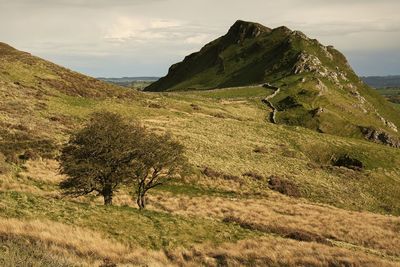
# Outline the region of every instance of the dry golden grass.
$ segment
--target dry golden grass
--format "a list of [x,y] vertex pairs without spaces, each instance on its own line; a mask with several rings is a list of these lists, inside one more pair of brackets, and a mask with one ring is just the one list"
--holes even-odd
[[278,238],[266,237],[255,240],[246,240],[235,243],[228,243],[217,246],[202,245],[185,251],[175,251],[168,254],[169,258],[174,262],[181,266],[311,266],[369,266],[373,267],[378,266],[400,266],[397,264],[360,252],[350,251],[345,249],[320,245],[321,244],[299,242]]
[[138,248],[131,248],[116,241],[107,239],[98,233],[79,227],[68,226],[64,224],[43,220],[25,221],[14,219],[0,219],[0,235],[22,238],[26,238],[35,242],[39,242],[47,247],[50,253],[54,253],[61,254],[76,261],[87,266],[92,266],[107,258],[115,262],[133,265],[141,265],[148,264],[152,266],[163,266],[168,265],[168,261],[162,253],[154,251],[148,251]]
[[82,266],[98,266],[104,259],[108,259],[123,266],[196,266],[200,265],[207,266],[241,266],[245,265],[258,266],[397,266],[393,262],[362,252],[352,251],[347,249],[327,246],[315,243],[305,243],[271,236],[253,240],[245,240],[234,243],[226,243],[218,245],[203,244],[187,249],[178,248],[171,251],[154,251],[137,248],[131,248],[115,241],[104,238],[98,233],[82,228],[69,226],[49,221],[24,221],[13,219],[0,219],[0,236],[23,238],[30,241],[31,245],[39,243],[47,249],[50,254],[65,258]]
[[26,169],[21,174],[22,176],[29,177],[33,180],[39,182],[43,182],[53,184],[57,184],[66,177],[58,173],[59,165],[58,161],[54,160],[42,159],[37,160],[30,160],[25,163],[24,166]]
[[384,254],[392,256],[400,260],[400,218],[364,212],[352,212],[325,205],[312,204],[302,199],[293,199],[272,193],[267,198],[257,199],[232,199],[217,197],[200,197],[174,196],[170,194],[164,194],[153,197],[150,202],[152,208],[186,216],[200,216],[237,223],[247,228],[264,232],[285,235],[296,232],[313,234],[334,241],[339,241],[375,251],[378,254]]
[[25,192],[39,194],[43,193],[43,191],[31,184],[27,184],[17,179],[10,174],[6,174],[8,175],[0,175],[0,190],[3,191],[8,191]]
[[59,195],[59,191],[57,185],[64,177],[58,173],[58,162],[54,160],[39,159],[37,160],[30,160],[26,162],[23,166],[23,170],[18,172],[17,174],[11,172],[0,176],[0,190],[5,191],[13,191],[31,193],[43,196],[49,196],[56,197]]
[[[350,247],[355,250],[364,251],[382,256],[390,256],[395,259],[400,259],[400,218],[364,212],[355,212],[343,210],[326,205],[313,204],[303,199],[293,199],[272,192],[257,196],[260,198],[233,198],[205,196],[193,197],[182,195],[173,195],[169,193],[154,192],[150,195],[150,208],[180,215],[210,218],[238,224],[243,227],[257,231],[285,236],[293,232],[308,233],[330,240],[335,246]],[[20,175],[26,179],[30,177],[28,181],[40,182],[51,185],[59,182],[63,177],[57,174],[58,166],[57,161],[39,160],[37,161],[28,161],[25,165],[25,171]],[[9,190],[23,191],[41,195],[51,196],[48,189],[43,190],[33,185],[22,183],[10,177],[10,184],[20,187],[9,187]],[[211,187],[234,187],[236,192],[240,190],[240,184],[235,181],[216,179],[217,180],[204,179],[200,184],[207,183]],[[137,206],[125,189],[115,195],[114,202],[117,205]],[[115,255],[107,253],[108,257],[115,259]],[[87,199],[83,198],[79,201],[87,202]],[[51,194],[60,194],[55,191]],[[244,190],[242,196],[246,195]]]

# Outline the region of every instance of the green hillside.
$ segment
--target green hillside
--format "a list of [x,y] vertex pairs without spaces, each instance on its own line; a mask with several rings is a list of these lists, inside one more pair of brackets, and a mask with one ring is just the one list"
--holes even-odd
[[[400,264],[399,228],[400,224],[400,149],[360,139],[320,133],[307,128],[269,122],[270,107],[262,102],[277,91],[273,87],[249,86],[209,90],[153,93],[132,91],[104,83],[68,70],[38,58],[3,45],[0,56],[0,102],[0,266],[98,266],[115,263],[119,266],[344,266],[395,266]],[[170,132],[174,138],[183,144],[191,168],[186,178],[173,181],[149,192],[148,209],[140,212],[131,197],[131,188],[122,188],[114,198],[115,206],[104,207],[99,196],[93,194],[85,197],[73,198],[62,196],[58,184],[64,177],[59,174],[58,155],[61,147],[68,139],[71,133],[82,127],[94,111],[112,111],[121,114],[128,120],[138,120],[154,132]],[[287,91],[283,89],[270,102],[280,110],[287,101],[281,102]],[[362,168],[357,168],[345,159],[362,162]],[[308,95],[299,93],[299,99],[305,103]],[[283,111],[278,111],[277,119],[282,120]],[[272,83],[284,89],[284,84]]]
[[269,102],[269,106],[275,109],[274,123],[307,127],[319,132],[351,137],[364,138],[396,147],[400,146],[398,131],[400,120],[396,109],[361,81],[350,67],[345,57],[331,46],[325,46],[297,31],[293,31],[285,27],[270,29],[259,24],[250,22],[238,21],[230,29],[227,34],[204,46],[199,52],[189,55],[181,62],[171,66],[168,75],[147,87],[146,91],[167,91],[200,90],[231,87],[238,87],[267,84],[280,88],[279,92]]

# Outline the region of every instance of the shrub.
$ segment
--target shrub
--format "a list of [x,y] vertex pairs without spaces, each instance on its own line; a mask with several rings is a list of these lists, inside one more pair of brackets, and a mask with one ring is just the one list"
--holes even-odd
[[212,178],[217,178],[221,176],[221,173],[209,167],[205,167],[201,172],[206,176]]
[[355,170],[361,170],[364,168],[364,164],[359,160],[346,154],[345,155],[341,155],[337,157],[332,157],[332,164],[333,166],[344,167]]
[[285,238],[289,238],[294,240],[306,242],[313,242],[325,244],[331,244],[331,242],[325,238],[317,234],[302,230],[290,230],[292,231],[288,231],[288,233],[284,235]]
[[216,118],[224,119],[228,117],[224,114],[222,113],[221,113],[216,113],[212,115]]
[[147,106],[150,108],[161,109],[162,107],[163,106],[157,103],[151,102],[153,103],[151,103]]
[[200,110],[201,109],[199,105],[195,104],[190,104],[191,108],[194,110]]
[[264,154],[268,152],[268,149],[265,147],[258,146],[254,148],[253,152],[257,153],[261,153]]
[[293,229],[288,227],[262,224],[244,220],[240,218],[229,215],[224,217],[222,221],[226,223],[236,223],[241,227],[246,229],[258,231],[267,233],[271,233],[276,234],[282,237],[305,242],[313,242],[331,245],[330,241],[324,237],[318,234],[299,229]]
[[29,160],[35,160],[40,158],[40,156],[36,152],[31,149],[27,149],[29,150],[26,150],[23,154],[19,156],[19,159],[24,161]]
[[291,197],[300,197],[301,195],[297,185],[291,181],[287,179],[283,179],[279,177],[275,176],[270,176],[269,178],[268,185],[270,189]]
[[264,178],[263,176],[253,171],[250,171],[243,173],[243,176],[245,176],[253,178],[257,180],[263,180]]
[[6,158],[4,155],[5,154],[0,153],[0,174],[5,174],[9,172],[10,170],[10,169],[7,163],[6,162],[7,159]]
[[106,258],[102,261],[104,262],[100,265],[98,266],[101,267],[117,267],[117,264],[115,263],[110,259],[108,258]]
[[236,181],[240,179],[238,176],[229,174],[223,174],[222,177],[223,179],[228,180],[232,180]]
[[226,174],[222,172],[217,171],[209,167],[205,167],[202,171],[203,174],[208,177],[213,178],[221,178],[227,180],[239,180],[239,177],[234,175],[228,174]]

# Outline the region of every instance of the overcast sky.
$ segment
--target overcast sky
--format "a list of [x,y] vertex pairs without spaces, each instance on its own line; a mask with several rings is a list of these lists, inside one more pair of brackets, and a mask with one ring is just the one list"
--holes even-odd
[[28,0],[0,0],[0,41],[78,71],[94,76],[118,77],[127,76],[160,76],[165,74],[171,64],[181,60],[186,55],[199,49],[206,43],[226,33],[230,26],[238,19],[255,21],[270,27],[285,26],[302,31],[311,37],[319,39],[325,45],[333,45],[344,53],[357,73],[361,75],[377,75],[400,74],[400,0],[281,0],[277,1],[261,0]]

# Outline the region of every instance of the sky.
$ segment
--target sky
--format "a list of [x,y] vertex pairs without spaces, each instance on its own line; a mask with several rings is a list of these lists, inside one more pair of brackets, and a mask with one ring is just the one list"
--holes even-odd
[[323,45],[332,45],[345,54],[355,71],[360,75],[400,75],[400,0],[281,0],[277,1],[263,0],[90,0],[0,0],[0,41],[77,71],[96,77],[161,76],[166,74],[170,65],[182,60],[184,56],[199,50],[203,45],[226,33],[231,25],[238,19],[257,22],[271,28],[284,25],[294,30],[300,30],[312,38],[317,38]]

